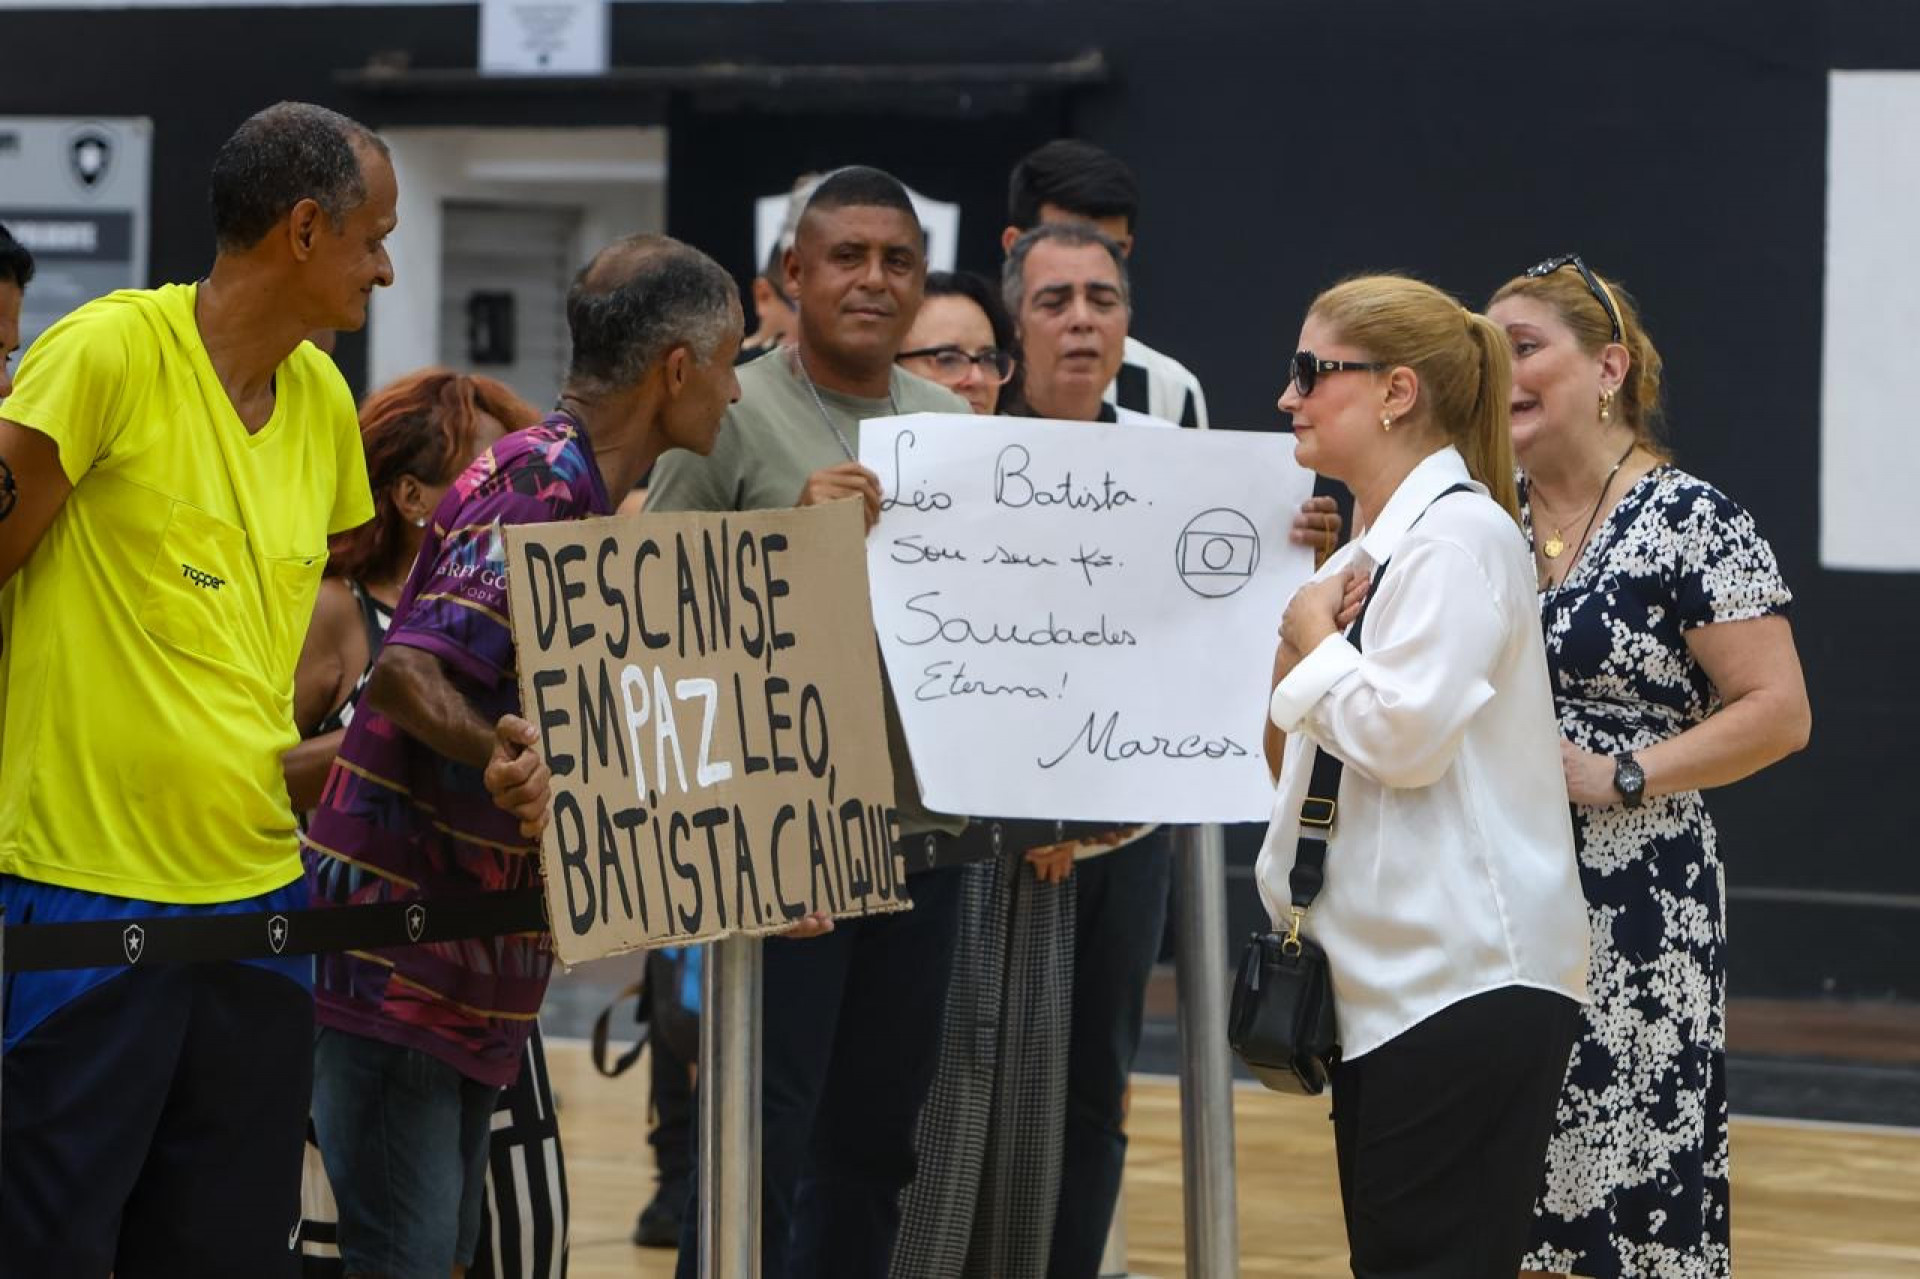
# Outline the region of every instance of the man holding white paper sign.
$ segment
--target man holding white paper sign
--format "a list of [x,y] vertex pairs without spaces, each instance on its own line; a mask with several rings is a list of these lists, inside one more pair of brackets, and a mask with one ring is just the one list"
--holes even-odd
[[[910,858],[906,883],[913,910],[844,921],[822,939],[769,945],[765,961],[762,1141],[762,1275],[769,1279],[791,1276],[885,1276],[898,1224],[898,1195],[914,1173],[913,1131],[933,1073],[956,932],[959,895],[957,871]],[[893,364],[922,299],[926,269],[924,236],[899,181],[873,168],[853,167],[830,173],[811,194],[785,262],[789,292],[798,302],[798,342],[740,368],[742,391],[711,458],[674,454],[662,460],[649,487],[648,511],[766,510],[857,498],[871,523],[882,509],[881,479],[856,459],[862,421],[905,412],[965,413],[965,401]],[[902,848],[940,850],[961,837],[967,819],[932,811],[923,803],[892,695],[884,697]],[[686,1212],[677,1274],[688,1279],[697,1271],[697,1209]],[[848,643],[870,642],[867,618],[847,619]]]
[[[1161,946],[1171,878],[1170,831],[1145,825],[1116,831],[1097,841],[1068,842],[1028,853],[1043,876],[1049,860],[1059,875],[1075,872],[1075,924],[1062,1173],[1047,1274],[1062,1279],[1098,1274],[1124,1170],[1126,1090],[1142,1031],[1146,987]],[[1031,415],[1059,420],[1172,428],[1172,422],[1105,402],[1104,393],[1119,371],[1130,321],[1130,285],[1121,247],[1090,225],[1072,222],[1044,224],[1022,235],[1009,249],[1003,279],[1004,291],[1022,332],[1026,400]],[[1080,564],[1089,581],[1105,552]],[[1005,471],[996,470],[996,491],[1006,496]]]

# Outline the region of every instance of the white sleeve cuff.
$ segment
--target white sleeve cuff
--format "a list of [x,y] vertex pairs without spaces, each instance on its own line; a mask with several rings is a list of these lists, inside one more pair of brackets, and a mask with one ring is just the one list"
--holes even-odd
[[1361,663],[1361,654],[1341,635],[1336,633],[1326,638],[1301,660],[1275,688],[1270,699],[1269,714],[1272,722],[1284,732],[1293,733],[1312,709],[1328,691],[1346,675],[1358,669]]

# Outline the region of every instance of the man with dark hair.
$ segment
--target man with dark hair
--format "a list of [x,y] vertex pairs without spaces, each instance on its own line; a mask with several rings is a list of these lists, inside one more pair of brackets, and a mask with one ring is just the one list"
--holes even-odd
[[[915,1170],[913,1128],[932,1079],[958,919],[958,871],[947,867],[908,874],[912,911],[841,922],[820,938],[769,941],[765,967],[762,1127],[762,1272],[765,1278],[885,1276],[899,1218],[898,1197]],[[895,366],[894,359],[922,299],[926,270],[924,236],[906,192],[896,179],[873,168],[853,167],[828,174],[809,198],[784,264],[788,289],[798,306],[797,344],[768,353],[739,370],[743,393],[711,458],[675,454],[663,460],[652,481],[647,509],[725,511],[781,508],[851,498],[862,500],[870,527],[880,512],[880,479],[856,460],[861,419],[921,411],[965,413],[964,400]],[[902,843],[918,848],[943,844],[966,827],[965,819],[931,813],[922,802],[891,691],[884,699]],[[691,1279],[697,1264],[696,1210],[687,1213],[677,1273]]]
[[[612,514],[610,494],[627,492],[667,449],[711,452],[726,409],[740,394],[732,364],[744,329],[737,287],[710,257],[665,236],[634,236],[606,248],[579,273],[566,300],[573,355],[556,411],[542,423],[505,437],[465,471],[442,498],[396,609],[361,704],[330,773],[306,840],[321,904],[425,901],[535,886],[549,777],[520,710],[501,527]],[[543,932],[394,950],[375,956],[325,954],[318,976],[313,1120],[340,1211],[340,1247],[348,1275],[446,1276],[471,1263],[477,1246],[490,1124],[499,1090],[516,1076],[552,969],[551,939]],[[485,788],[509,802],[494,806],[474,802]],[[518,770],[504,791],[498,783],[503,763]],[[502,760],[501,742],[523,747]]]
[[[1009,183],[1008,224],[1002,235],[1003,250],[1010,250],[1021,234],[1047,222],[1076,221],[1092,223],[1118,245],[1122,255],[1130,256],[1134,243],[1138,209],[1137,185],[1129,167],[1108,152],[1082,141],[1062,139],[1041,146],[1016,164]],[[1180,363],[1128,335],[1121,367],[1104,396],[1112,404],[1191,427],[1205,428],[1208,424],[1205,397],[1196,377]]]
[[132,922],[122,928],[124,966],[8,975],[0,1143],[0,1272],[24,1275],[278,1276],[291,1270],[312,1054],[311,961],[289,958],[197,963],[148,956],[144,918],[289,911],[304,903],[301,867],[280,756],[295,743],[291,681],[331,536],[372,515],[352,393],[331,362],[303,340],[314,329],[359,329],[372,291],[393,278],[382,242],[395,225],[395,175],[365,128],[318,107],[284,103],[249,120],[219,151],[214,170],[260,183],[237,218],[214,190],[218,252],[200,283],[118,292],[76,309],[33,342],[0,417],[0,903],[10,923]]
[[4,400],[12,391],[11,361],[20,344],[20,325],[25,289],[36,270],[31,253],[13,237],[4,225],[0,225],[0,400]]

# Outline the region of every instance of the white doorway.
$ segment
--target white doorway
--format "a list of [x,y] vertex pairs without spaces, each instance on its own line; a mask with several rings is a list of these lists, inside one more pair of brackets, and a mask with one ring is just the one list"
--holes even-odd
[[394,286],[376,292],[369,324],[369,390],[419,368],[439,364],[500,378],[537,407],[551,404],[567,356],[563,295],[570,277],[592,252],[622,235],[665,230],[665,129],[624,127],[559,129],[400,129],[381,131],[390,148],[399,185],[399,225],[389,242],[396,275]]

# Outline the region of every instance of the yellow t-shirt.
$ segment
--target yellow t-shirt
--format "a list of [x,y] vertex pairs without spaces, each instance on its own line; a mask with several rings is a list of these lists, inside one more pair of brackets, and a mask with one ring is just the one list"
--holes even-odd
[[33,553],[0,594],[0,872],[71,888],[169,903],[215,903],[257,895],[294,881],[302,870],[280,756],[298,740],[292,720],[293,674],[324,566],[328,535],[369,520],[372,508],[352,393],[328,357],[304,343],[277,368],[274,412],[265,427],[249,435],[216,377],[193,317],[193,285],[113,293],[70,314],[32,344],[0,415],[52,438],[73,489]]

